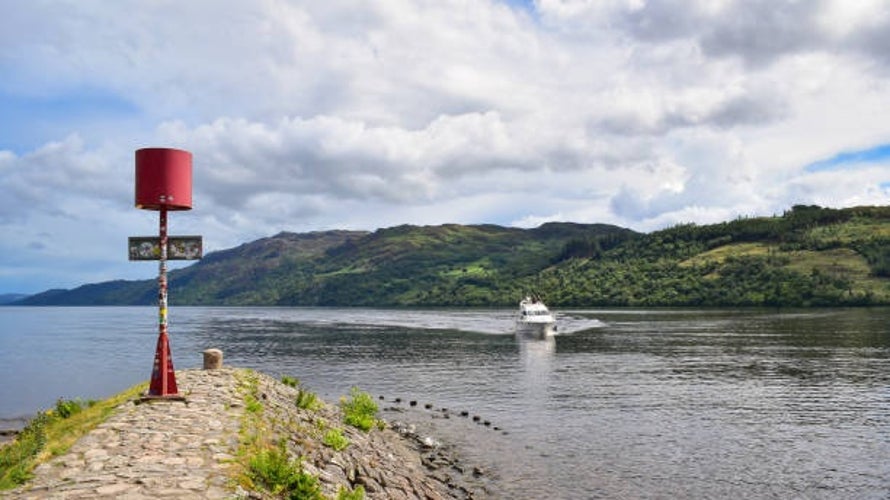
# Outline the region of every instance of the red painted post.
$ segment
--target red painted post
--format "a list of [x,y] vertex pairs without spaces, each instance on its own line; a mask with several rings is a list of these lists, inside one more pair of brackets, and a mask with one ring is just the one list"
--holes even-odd
[[159,281],[159,334],[149,391],[149,396],[158,397],[176,396],[178,392],[172,358],[170,351],[168,333],[168,314],[167,293],[168,289],[167,276],[167,207],[161,206],[160,213],[159,234],[160,238]]

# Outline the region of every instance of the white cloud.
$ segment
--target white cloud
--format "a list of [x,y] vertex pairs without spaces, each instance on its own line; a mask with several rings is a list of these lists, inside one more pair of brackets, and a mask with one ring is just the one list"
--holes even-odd
[[[28,292],[65,283],[72,287],[90,275],[133,275],[111,247],[134,231],[151,233],[153,218],[132,208],[133,150],[153,146],[181,147],[195,153],[194,211],[175,215],[170,224],[181,234],[204,234],[207,249],[219,249],[283,230],[368,229],[398,224],[495,223],[527,226],[550,220],[615,223],[645,231],[680,222],[714,222],[739,216],[777,213],[797,202],[837,206],[884,202],[888,166],[815,173],[804,170],[812,162],[890,142],[890,125],[883,113],[890,100],[888,43],[890,2],[695,0],[539,0],[527,10],[488,0],[389,1],[366,4],[272,0],[248,2],[200,1],[193,2],[105,3],[89,1],[66,4],[21,1],[7,6],[0,22],[0,104],[9,103],[6,120],[21,124],[22,144],[0,143],[0,230],[22,237],[3,244],[0,277],[30,269]],[[42,124],[48,115],[28,111],[32,102],[54,102],[65,123]],[[92,112],[81,102],[77,113],[64,112],[86,94],[115,113]],[[14,291],[28,280],[0,279],[0,291]]]

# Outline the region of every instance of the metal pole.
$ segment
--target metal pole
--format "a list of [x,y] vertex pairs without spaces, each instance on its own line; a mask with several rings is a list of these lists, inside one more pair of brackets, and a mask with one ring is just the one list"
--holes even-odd
[[167,275],[167,245],[168,241],[167,228],[167,208],[163,205],[160,210],[159,233],[160,239],[159,278],[159,321],[160,367],[162,395],[166,395],[167,385],[168,348],[167,329],[168,308],[167,299],[168,292]]
[[184,400],[178,393],[169,346],[167,322],[168,314],[167,293],[168,289],[167,276],[167,208],[162,206],[160,210],[160,236],[159,241],[160,247],[159,270],[159,297],[158,301],[159,309],[159,333],[152,377],[147,399],[155,398],[173,400]]

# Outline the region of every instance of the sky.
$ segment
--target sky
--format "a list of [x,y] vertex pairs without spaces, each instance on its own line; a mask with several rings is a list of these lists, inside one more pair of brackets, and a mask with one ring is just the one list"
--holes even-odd
[[159,214],[134,207],[134,151],[146,147],[176,147],[193,153],[193,210],[170,213],[172,235],[203,235],[205,254],[285,231],[370,230],[398,225],[479,224],[532,227],[551,221],[614,224],[646,232],[684,223],[708,224],[743,217],[779,215],[797,203],[839,208],[890,203],[890,0],[376,0],[372,1],[262,0],[0,1],[0,293],[31,293],[115,279],[148,279],[157,275],[157,263],[127,261],[127,237],[157,235]]

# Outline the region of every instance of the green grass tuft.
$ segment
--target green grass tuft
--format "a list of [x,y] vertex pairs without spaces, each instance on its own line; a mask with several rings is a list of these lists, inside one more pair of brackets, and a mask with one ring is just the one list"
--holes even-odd
[[261,413],[263,409],[262,403],[252,394],[248,394],[245,398],[245,408],[247,412],[257,414]]
[[300,388],[298,394],[296,401],[297,407],[307,410],[317,410],[322,406],[322,402],[318,399],[317,395],[307,390]]
[[341,451],[349,446],[350,442],[348,438],[344,436],[341,430],[335,428],[327,431],[323,438],[323,443],[337,451]]
[[277,496],[290,499],[320,500],[324,498],[317,478],[304,472],[300,460],[290,460],[283,440],[277,448],[271,448],[261,451],[249,460],[248,469],[248,475],[255,485],[259,486]]
[[350,394],[350,398],[343,397],[340,402],[340,406],[344,413],[344,422],[347,424],[367,432],[377,423],[377,416],[378,407],[369,393],[360,391],[357,387],[352,387]]
[[337,500],[364,500],[365,496],[365,492],[364,488],[359,484],[354,490],[350,491],[342,486],[338,491]]

